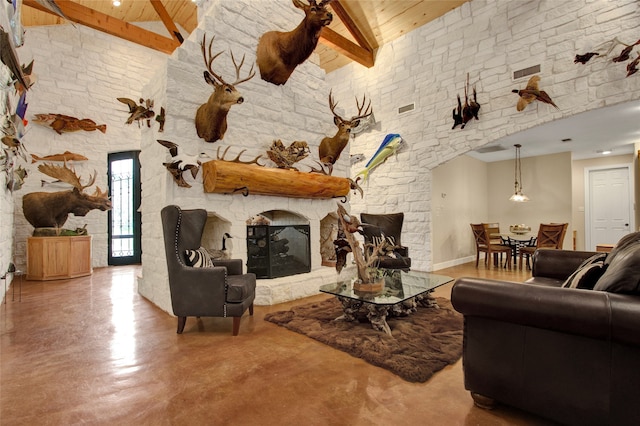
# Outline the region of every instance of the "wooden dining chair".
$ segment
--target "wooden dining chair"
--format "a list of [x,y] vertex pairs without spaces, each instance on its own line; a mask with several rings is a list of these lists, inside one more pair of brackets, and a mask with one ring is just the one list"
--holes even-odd
[[483,225],[487,231],[489,237],[492,244],[499,244],[497,245],[503,244],[502,238],[497,234],[500,234],[500,228],[499,223],[493,222],[491,223],[483,223]]
[[493,254],[494,264],[498,264],[497,259],[500,254],[500,260],[503,253],[507,255],[506,266],[511,270],[512,260],[512,251],[511,247],[499,244],[492,244],[489,237],[486,227],[481,223],[479,224],[471,224],[472,231],[475,239],[477,253],[476,262],[476,267],[478,267],[480,254],[481,252],[485,252],[485,266],[490,264],[489,260]]
[[561,249],[563,245],[563,241],[568,227],[568,223],[557,223],[545,224],[541,223],[539,227],[538,233],[534,244],[519,249],[519,268],[522,269],[523,261],[523,257],[526,257],[527,269],[531,269],[530,260],[531,257],[536,250],[540,248],[551,249]]

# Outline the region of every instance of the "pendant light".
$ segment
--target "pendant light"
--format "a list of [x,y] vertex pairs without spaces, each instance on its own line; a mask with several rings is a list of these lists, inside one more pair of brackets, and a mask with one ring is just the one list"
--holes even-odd
[[515,174],[514,193],[509,199],[510,201],[519,202],[526,202],[530,200],[526,195],[522,193],[522,182],[521,165],[520,152],[521,144],[515,144],[516,153],[515,160]]

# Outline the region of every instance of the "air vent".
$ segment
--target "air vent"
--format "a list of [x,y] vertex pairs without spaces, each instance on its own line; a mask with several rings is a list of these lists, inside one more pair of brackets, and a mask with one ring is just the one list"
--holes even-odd
[[519,70],[513,72],[513,79],[515,80],[529,76],[538,73],[540,73],[541,69],[541,68],[540,64]]
[[490,153],[507,150],[506,149],[508,148],[505,148],[500,145],[495,145],[491,146],[488,146],[484,147],[474,150],[475,152],[483,154],[486,153]]
[[413,111],[415,108],[415,103],[412,103],[407,105],[399,107],[398,110],[398,114],[404,114]]

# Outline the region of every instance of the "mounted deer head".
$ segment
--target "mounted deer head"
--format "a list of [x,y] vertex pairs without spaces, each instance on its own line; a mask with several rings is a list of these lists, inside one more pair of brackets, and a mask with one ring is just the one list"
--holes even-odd
[[69,214],[72,213],[76,216],[84,216],[93,209],[110,210],[111,204],[106,191],[101,191],[98,186],[92,196],[83,191],[94,184],[96,175],[90,176],[89,183],[85,185],[80,184],[80,178],[73,169],[68,168],[65,161],[64,166],[56,166],[49,164],[41,164],[38,168],[41,172],[73,186],[73,190],[48,193],[50,192],[35,192],[27,194],[23,197],[23,213],[28,222],[36,228],[49,227],[61,228],[67,220]]
[[214,91],[210,96],[207,103],[201,105],[196,112],[195,123],[198,136],[202,138],[206,141],[212,143],[223,138],[227,128],[227,115],[231,106],[242,103],[244,99],[240,92],[236,90],[235,86],[249,80],[255,76],[255,72],[252,66],[247,77],[240,79],[240,71],[244,63],[245,56],[238,65],[231,51],[232,61],[236,70],[236,81],[230,84],[225,82],[221,76],[213,71],[212,66],[213,61],[224,52],[221,51],[212,56],[212,44],[215,37],[212,38],[208,46],[208,51],[205,47],[206,41],[206,35],[203,35],[203,39],[201,43],[201,48],[204,61],[207,68],[204,72],[204,78],[207,83],[214,87]]
[[323,0],[318,4],[313,0],[309,0],[309,6],[299,0],[292,0],[295,7],[304,11],[305,17],[301,23],[293,30],[289,32],[270,31],[263,34],[259,41],[257,49],[257,63],[263,80],[279,85],[285,84],[295,68],[309,57],[317,45],[322,28],[330,24],[334,16],[325,7],[333,0]]
[[336,113],[335,109],[338,104],[334,102],[331,91],[329,97],[329,105],[334,117],[334,122],[338,129],[336,133],[333,137],[327,137],[323,138],[319,146],[319,156],[322,163],[328,166],[330,171],[344,149],[348,143],[351,130],[359,125],[361,119],[365,119],[373,113],[370,99],[366,108],[364,107],[366,102],[366,95],[364,96],[361,105],[356,97],[356,103],[358,111],[356,116],[353,116],[350,120],[346,120]]

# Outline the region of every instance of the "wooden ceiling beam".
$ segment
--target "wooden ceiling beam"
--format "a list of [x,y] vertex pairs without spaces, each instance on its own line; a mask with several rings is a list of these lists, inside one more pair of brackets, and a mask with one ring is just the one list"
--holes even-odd
[[369,68],[373,67],[375,63],[372,50],[370,51],[356,44],[334,31],[326,27],[324,27],[321,32],[319,42],[331,48],[364,66]]
[[357,43],[363,48],[369,51],[373,51],[375,49],[373,47],[366,38],[363,33],[339,0],[333,0],[330,4],[333,10],[345,26],[348,31],[354,38]]
[[[164,53],[171,54],[180,44],[178,41],[141,28],[92,9],[70,1],[61,1],[56,3],[68,19],[72,21],[94,29]],[[23,0],[23,4],[38,10],[53,14],[54,13],[34,0]]]
[[374,67],[375,62],[373,52],[373,48],[349,14],[344,8],[339,0],[333,0],[331,4],[332,9],[352,36],[356,40],[357,44],[351,41],[328,27],[324,27],[321,31],[319,41],[323,44],[368,68]]
[[175,24],[173,20],[163,5],[161,0],[150,0],[150,2],[154,8],[159,17],[160,17],[166,28],[171,35],[174,40],[181,44],[184,40],[179,30]]

